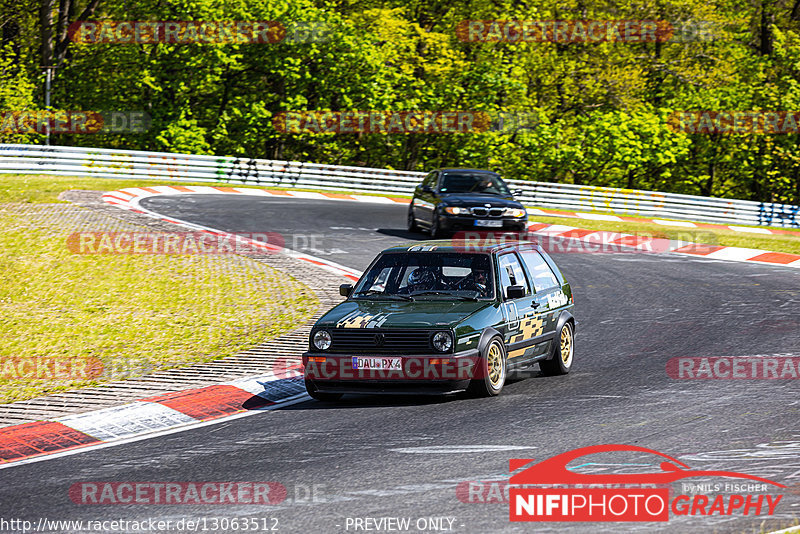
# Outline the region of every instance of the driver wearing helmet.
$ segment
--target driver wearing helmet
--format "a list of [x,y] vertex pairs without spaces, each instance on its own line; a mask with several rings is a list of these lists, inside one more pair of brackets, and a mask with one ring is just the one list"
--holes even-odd
[[429,266],[420,266],[409,274],[407,288],[409,293],[420,291],[426,291],[435,289],[437,278],[433,268]]

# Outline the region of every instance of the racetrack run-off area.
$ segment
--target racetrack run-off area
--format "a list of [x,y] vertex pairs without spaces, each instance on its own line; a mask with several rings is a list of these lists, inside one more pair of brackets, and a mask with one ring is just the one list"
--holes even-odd
[[[347,532],[347,518],[371,517],[450,518],[455,532],[512,532],[507,503],[464,502],[458,498],[457,485],[466,481],[505,479],[510,458],[544,459],[577,447],[607,443],[631,443],[664,452],[696,468],[741,471],[792,484],[799,449],[797,380],[677,380],[667,375],[667,361],[677,357],[742,357],[797,355],[800,345],[795,309],[800,298],[800,272],[777,265],[738,263],[676,254],[568,253],[553,255],[573,288],[580,327],[576,335],[576,364],[569,375],[556,378],[532,377],[510,383],[495,399],[443,398],[348,397],[335,405],[310,401],[179,432],[5,469],[2,476],[14,478],[14,489],[0,487],[0,516],[8,516],[13,495],[15,514],[73,519],[206,516],[274,517],[283,531]],[[162,216],[228,232],[278,232],[299,251],[359,272],[383,247],[426,238],[405,231],[405,205],[342,202],[333,200],[234,195],[184,195],[148,197],[141,206]],[[286,487],[286,499],[271,506],[191,504],[183,507],[135,503],[95,506],[75,503],[68,495],[72,484],[93,481],[272,481]],[[679,532],[738,532],[789,526],[800,508],[797,494],[786,493],[774,517],[673,516],[667,524],[624,524],[624,530]],[[538,523],[535,531],[585,531],[586,525]],[[592,531],[619,531],[619,524],[593,525]],[[596,469],[614,470],[620,467],[600,461]],[[54,495],[47,503],[33,496]]]

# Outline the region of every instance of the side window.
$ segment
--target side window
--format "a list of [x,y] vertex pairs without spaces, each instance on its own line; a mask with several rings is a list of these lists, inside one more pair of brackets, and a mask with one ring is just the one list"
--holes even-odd
[[538,252],[534,251],[526,251],[521,254],[531,276],[534,287],[537,292],[550,288],[560,286],[557,278],[549,266]]
[[502,294],[505,295],[507,288],[513,285],[520,285],[526,288],[526,294],[530,294],[530,288],[521,265],[516,255],[512,253],[508,253],[499,257],[498,263],[500,274],[500,283]]
[[386,267],[379,272],[375,279],[369,287],[364,289],[368,291],[384,292],[386,289],[387,282],[390,274],[393,268],[391,267]]
[[425,177],[423,181],[423,185],[430,186],[428,187],[434,188],[436,187],[437,175],[437,171],[436,173],[435,171],[430,173]]

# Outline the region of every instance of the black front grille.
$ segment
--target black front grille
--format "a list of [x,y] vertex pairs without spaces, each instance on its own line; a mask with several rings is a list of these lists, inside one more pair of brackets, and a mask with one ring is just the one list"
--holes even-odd
[[481,216],[486,216],[488,212],[488,208],[478,207],[475,207],[471,208],[471,213],[476,216],[483,217]]
[[429,353],[433,351],[431,340],[432,331],[427,330],[403,329],[344,328],[331,330],[332,344],[328,352],[335,353],[395,353],[414,354]]
[[484,207],[474,207],[470,209],[472,215],[479,217],[483,217],[487,216],[494,217],[501,217],[504,212],[504,208],[493,208],[489,209]]

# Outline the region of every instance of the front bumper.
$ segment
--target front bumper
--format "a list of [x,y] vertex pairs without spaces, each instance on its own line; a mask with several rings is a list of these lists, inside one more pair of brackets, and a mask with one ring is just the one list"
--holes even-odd
[[316,390],[323,393],[360,394],[412,395],[426,394],[435,395],[442,395],[465,391],[469,386],[471,380],[451,381],[430,381],[426,382],[410,381],[366,380],[362,381],[313,381]]
[[[350,393],[385,393],[389,394],[428,393],[441,394],[465,390],[475,376],[480,354],[476,348],[456,353],[444,354],[407,355],[387,354],[332,354],[317,352],[307,352],[303,354],[304,377],[320,392]],[[386,358],[400,358],[400,368],[392,370],[358,369],[353,366],[353,357]]]
[[[495,218],[485,217],[478,217],[471,215],[453,215],[442,213],[439,217],[440,228],[445,231],[464,230],[487,231],[495,231],[500,232],[504,231],[517,232],[522,232],[526,230],[527,226],[527,217],[522,218],[500,217]],[[501,221],[502,226],[476,226],[475,220]]]

